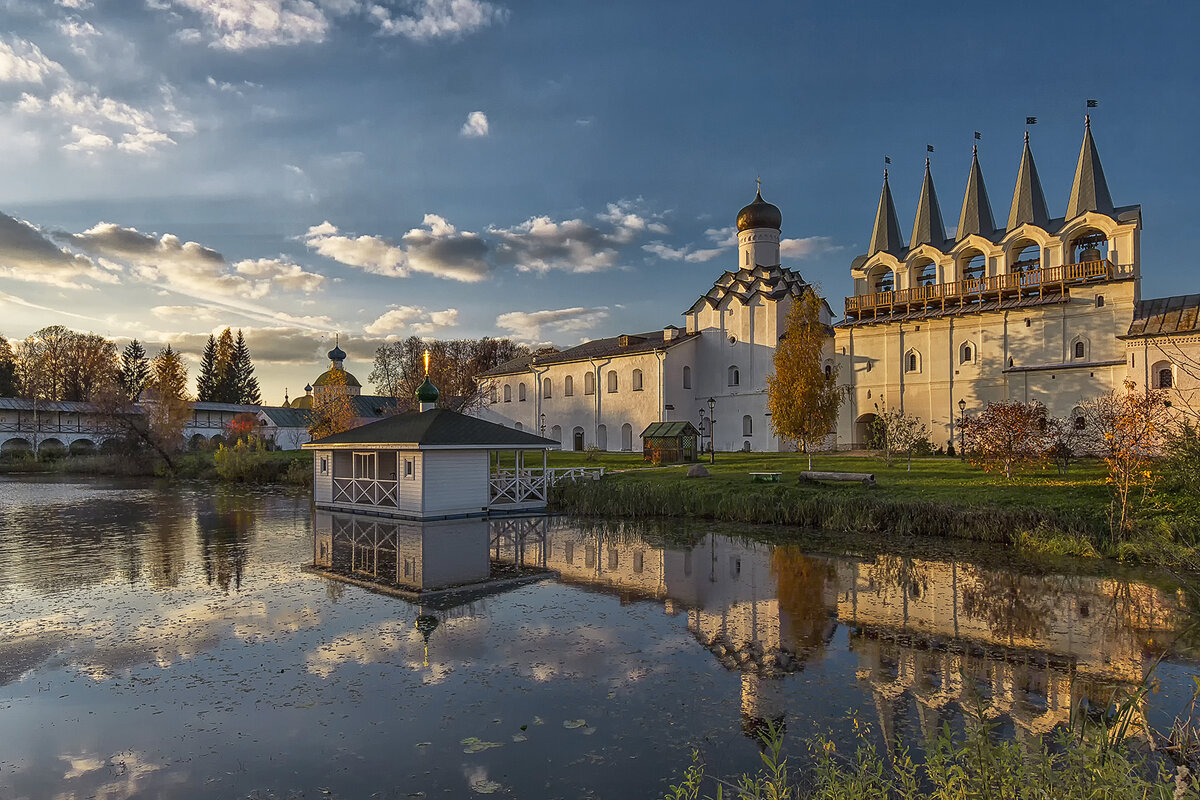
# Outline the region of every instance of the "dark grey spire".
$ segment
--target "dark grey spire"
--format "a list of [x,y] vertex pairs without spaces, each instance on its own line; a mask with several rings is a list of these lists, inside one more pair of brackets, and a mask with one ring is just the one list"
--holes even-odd
[[869,256],[881,251],[897,254],[903,250],[904,244],[895,207],[888,183],[888,173],[885,169],[883,186],[868,252]]
[[1028,132],[1026,132],[1024,148],[1006,230],[1011,231],[1025,224],[1032,224],[1042,228],[1047,227],[1049,218],[1043,192],[1029,144]]
[[1066,212],[1066,219],[1070,220],[1088,211],[1095,211],[1110,216],[1115,212],[1100,160],[1090,129],[1090,115],[1085,117],[1085,132]]
[[960,241],[971,234],[989,237],[995,232],[994,218],[978,160],[977,147],[973,147],[973,158],[956,233],[956,240]]
[[924,178],[910,243],[910,248],[915,248],[923,244],[930,244],[938,248],[942,247],[946,239],[943,220],[933,183],[930,168],[930,160],[926,158]]

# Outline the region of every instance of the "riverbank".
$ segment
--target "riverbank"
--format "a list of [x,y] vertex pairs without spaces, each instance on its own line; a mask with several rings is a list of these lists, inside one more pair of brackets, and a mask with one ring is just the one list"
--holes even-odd
[[[565,484],[552,491],[552,510],[573,515],[634,518],[685,517],[735,522],[812,527],[839,533],[876,535],[931,536],[1003,543],[1046,554],[1161,561],[1166,550],[1172,561],[1192,557],[1200,524],[1197,499],[1165,492],[1154,493],[1142,507],[1137,536],[1113,544],[1108,518],[1110,495],[1103,466],[1095,461],[1079,461],[1062,477],[1054,468],[1027,471],[1008,480],[947,457],[914,459],[910,473],[902,460],[889,467],[881,459],[867,456],[821,455],[814,460],[815,470],[874,473],[878,484],[874,489],[854,483],[801,484],[799,474],[807,468],[807,458],[798,454],[721,454],[714,465],[705,463],[709,478],[687,478],[684,464],[645,470],[639,455],[604,454],[591,463],[609,470],[604,480]],[[552,467],[587,463],[583,454],[559,453],[551,456]],[[752,472],[781,472],[779,483],[756,483]]]
[[148,454],[88,454],[41,460],[26,458],[0,460],[0,474],[44,474],[131,477],[170,477],[187,480],[207,480],[231,483],[272,484],[312,487],[312,456],[304,451],[251,451],[222,470],[218,466],[215,449],[181,453],[175,458],[175,472],[169,473],[161,460]]

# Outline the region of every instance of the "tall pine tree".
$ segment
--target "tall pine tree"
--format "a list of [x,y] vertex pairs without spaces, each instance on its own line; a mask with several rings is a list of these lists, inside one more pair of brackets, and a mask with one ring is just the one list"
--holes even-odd
[[238,330],[235,342],[232,361],[232,369],[237,398],[234,402],[242,404],[259,405],[261,400],[258,382],[254,374],[254,369],[249,350],[241,329]]
[[216,343],[214,370],[214,401],[225,403],[238,403],[238,395],[237,378],[234,364],[235,346],[233,336],[230,328],[226,328],[219,336]]
[[121,358],[121,365],[119,369],[119,379],[122,391],[129,400],[136,402],[145,387],[150,376],[150,365],[144,348],[137,339],[133,339],[123,350]]
[[17,393],[16,362],[14,354],[10,344],[4,337],[0,335],[0,397],[15,397]]
[[215,400],[216,384],[216,337],[210,334],[203,353],[197,378],[197,400],[204,402],[211,402]]

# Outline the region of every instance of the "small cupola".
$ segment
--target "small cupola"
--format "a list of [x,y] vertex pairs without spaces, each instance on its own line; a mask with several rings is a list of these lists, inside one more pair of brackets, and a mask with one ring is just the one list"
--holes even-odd
[[435,408],[437,402],[440,395],[439,391],[426,373],[424,381],[420,384],[415,393],[415,398],[419,405],[419,410],[423,412]]

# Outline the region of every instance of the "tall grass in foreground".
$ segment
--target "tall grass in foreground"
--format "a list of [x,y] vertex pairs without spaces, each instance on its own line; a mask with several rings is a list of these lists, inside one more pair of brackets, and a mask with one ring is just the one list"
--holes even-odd
[[881,754],[871,739],[868,728],[855,722],[856,745],[853,753],[841,754],[827,736],[809,741],[810,768],[806,774],[795,775],[781,753],[782,735],[772,725],[764,734],[763,768],[727,779],[707,774],[699,751],[693,751],[693,761],[680,782],[667,789],[666,800],[918,800],[1096,800],[1194,800],[1200,797],[1191,771],[1132,743],[1139,740],[1122,730],[1122,723],[1098,729],[1075,726],[1022,743],[998,740],[994,725],[980,715],[957,737],[946,725],[926,746],[924,760],[916,761],[905,747]]
[[1098,533],[1096,520],[1042,508],[957,505],[920,500],[880,497],[859,493],[853,494],[783,485],[746,487],[707,485],[700,481],[677,481],[601,480],[560,484],[550,495],[553,510],[581,516],[644,518],[679,516],[726,521],[811,527],[837,532],[953,537],[980,541],[1011,542],[1020,532],[1051,531],[1066,539],[1090,540]]

